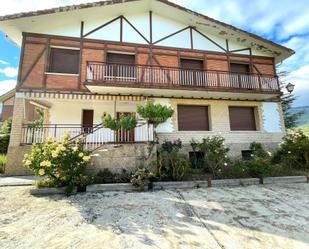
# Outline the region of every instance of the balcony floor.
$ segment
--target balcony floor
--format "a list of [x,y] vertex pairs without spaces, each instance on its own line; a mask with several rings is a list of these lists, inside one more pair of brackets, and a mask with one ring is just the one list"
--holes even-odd
[[134,95],[139,96],[139,95],[155,97],[164,97],[187,98],[194,98],[201,99],[199,98],[212,99],[224,99],[247,100],[269,100],[277,97],[281,94],[278,92],[262,92],[254,90],[236,89],[238,90],[228,89],[220,89],[208,90],[202,89],[198,90],[178,89],[154,88],[149,88],[130,86],[111,86],[111,83],[106,84],[90,83],[85,83],[85,85],[90,92],[98,94],[125,95]]

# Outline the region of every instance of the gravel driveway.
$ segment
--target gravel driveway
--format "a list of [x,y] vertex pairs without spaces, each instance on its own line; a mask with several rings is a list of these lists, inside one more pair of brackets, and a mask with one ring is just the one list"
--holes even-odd
[[30,187],[0,187],[0,248],[58,248],[127,248],[131,249],[154,248],[220,248],[247,249],[270,248],[309,248],[309,184],[294,184],[290,185],[252,186],[248,187],[199,189],[184,191],[164,191],[140,193],[125,193],[119,192],[79,194],[68,198],[63,196],[41,197],[34,197],[28,194]]

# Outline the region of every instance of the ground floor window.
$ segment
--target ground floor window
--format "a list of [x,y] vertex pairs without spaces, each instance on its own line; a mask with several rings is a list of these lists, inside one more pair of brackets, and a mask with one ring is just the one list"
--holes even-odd
[[229,106],[229,111],[230,127],[231,131],[243,131],[256,130],[255,110],[255,108],[253,107],[233,107]]
[[208,110],[208,106],[204,106],[184,105],[178,105],[178,130],[181,131],[208,131],[209,129],[209,121]]

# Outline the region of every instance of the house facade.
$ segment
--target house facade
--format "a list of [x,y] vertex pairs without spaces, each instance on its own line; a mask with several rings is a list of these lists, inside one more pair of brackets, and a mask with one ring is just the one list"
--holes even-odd
[[[156,129],[161,141],[168,140],[181,139],[186,153],[190,151],[190,139],[200,140],[206,136],[222,135],[231,149],[231,155],[239,156],[249,149],[249,144],[254,141],[263,143],[267,148],[275,148],[284,134],[284,127],[281,106],[279,101],[280,91],[275,65],[295,53],[289,49],[257,36],[176,5],[165,0],[121,1],[113,0],[0,17],[0,29],[6,33],[10,39],[21,46],[20,67],[14,102],[12,131],[8,154],[7,174],[27,174],[21,164],[23,154],[29,151],[31,143],[40,143],[48,136],[55,136],[59,141],[63,132],[70,132],[73,137],[83,136],[86,145],[93,150],[96,171],[103,167],[112,167],[117,164],[116,168],[137,166],[146,152],[145,144],[153,140],[153,127],[140,118],[136,128],[130,132],[120,131],[116,133],[102,126],[102,116],[109,114],[116,118],[122,113],[135,113],[137,106],[145,103],[149,100],[172,107],[174,111],[173,117]],[[27,114],[27,102],[44,110],[44,125],[39,127],[30,127]],[[119,148],[110,144],[122,144]]]

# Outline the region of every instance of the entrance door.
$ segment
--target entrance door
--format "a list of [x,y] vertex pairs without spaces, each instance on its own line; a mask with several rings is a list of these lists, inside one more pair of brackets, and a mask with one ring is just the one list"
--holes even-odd
[[93,126],[93,121],[94,111],[92,110],[83,110],[82,117],[82,126],[83,132],[88,133],[92,132]]
[[[134,134],[134,129],[128,130],[127,131],[122,129],[121,129],[117,132],[116,137],[116,141],[122,143],[120,142],[125,143],[134,142],[135,132]],[[119,119],[121,114],[122,113],[126,116],[133,113],[128,112],[117,112],[117,119]]]

